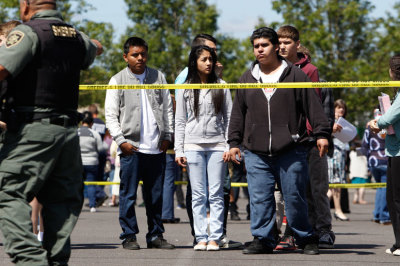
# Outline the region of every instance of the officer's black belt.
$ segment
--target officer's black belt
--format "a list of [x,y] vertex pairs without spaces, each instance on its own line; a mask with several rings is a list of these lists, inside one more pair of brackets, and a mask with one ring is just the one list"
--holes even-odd
[[19,122],[24,123],[40,122],[41,121],[45,123],[67,127],[75,126],[79,123],[77,118],[62,114],[46,113],[19,113],[17,114],[18,120]]

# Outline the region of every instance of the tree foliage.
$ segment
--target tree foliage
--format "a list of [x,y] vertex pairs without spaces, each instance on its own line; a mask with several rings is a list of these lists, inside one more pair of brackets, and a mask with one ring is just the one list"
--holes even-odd
[[128,17],[135,25],[127,29],[125,39],[132,36],[137,36],[145,39],[149,46],[149,60],[148,64],[162,71],[166,76],[168,82],[173,82],[178,74],[186,65],[187,56],[189,52],[192,39],[197,33],[207,33],[213,35],[217,29],[217,20],[218,14],[214,5],[208,5],[206,0],[173,0],[169,1],[157,0],[124,0],[128,7],[127,12]]
[[[283,0],[273,0],[273,9],[283,16],[284,24],[294,25],[301,34],[301,43],[307,47],[313,54],[313,63],[318,67],[321,77],[329,81],[343,81],[388,80],[387,69],[387,64],[391,51],[399,50],[398,45],[400,35],[397,31],[399,24],[399,17],[394,17],[388,14],[387,18],[373,19],[371,13],[375,7],[368,0],[315,0],[305,1]],[[377,97],[380,91],[388,91],[387,89],[365,88],[339,88],[334,90],[335,98],[343,98],[348,104],[350,119],[358,122],[362,127],[372,110],[377,104]],[[399,10],[399,4],[397,4],[397,14]],[[386,42],[390,42],[392,46],[388,46]]]

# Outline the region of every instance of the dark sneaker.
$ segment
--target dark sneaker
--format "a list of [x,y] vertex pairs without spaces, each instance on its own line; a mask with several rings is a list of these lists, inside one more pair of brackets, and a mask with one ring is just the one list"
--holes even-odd
[[303,254],[310,255],[318,255],[319,253],[318,244],[316,243],[310,243],[305,245],[303,250]]
[[96,199],[96,206],[97,208],[102,206],[104,202],[108,199],[108,197],[106,194],[104,197]]
[[335,236],[335,235],[331,230],[330,232],[322,231],[319,235],[319,243],[318,247],[321,249],[330,249],[334,248]]
[[132,238],[127,238],[123,240],[122,245],[124,249],[133,250],[139,250],[140,248],[139,244],[138,244],[136,239]]
[[249,245],[244,248],[242,253],[245,254],[273,254],[273,249],[260,241],[258,238],[254,238],[254,240],[253,241],[249,243]]
[[292,236],[283,236],[280,241],[278,245],[275,248],[275,250],[289,250],[287,251],[295,250],[297,249],[295,243],[294,237]]
[[219,243],[219,247],[222,249],[233,249],[242,247],[242,243],[240,242],[229,240],[226,235],[224,235],[220,238]]
[[241,219],[237,213],[233,212],[231,212],[231,220],[234,221],[240,221]]
[[174,249],[175,247],[175,246],[167,242],[168,241],[163,238],[161,236],[156,239],[148,243],[147,244],[147,248],[165,249]]

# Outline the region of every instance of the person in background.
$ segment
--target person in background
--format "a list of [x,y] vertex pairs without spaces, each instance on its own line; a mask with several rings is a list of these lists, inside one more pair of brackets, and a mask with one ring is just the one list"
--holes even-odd
[[[364,134],[362,145],[363,151],[368,159],[368,164],[369,170],[377,183],[387,183],[387,166],[388,158],[385,154],[385,142],[386,132],[383,130],[377,133],[373,132],[368,124]],[[372,221],[379,224],[386,225],[391,225],[390,217],[387,205],[386,196],[387,187],[382,187],[376,189],[375,204]],[[374,119],[378,119],[381,115],[379,109],[374,109]]]
[[[329,184],[338,184],[346,183],[346,171],[345,166],[346,162],[347,154],[350,148],[348,143],[343,143],[337,138],[333,138],[334,150],[332,157],[327,157],[328,162]],[[341,188],[333,188],[328,190],[328,197],[333,199],[335,211],[334,216],[336,220],[345,221],[349,221],[349,218],[345,216],[342,210],[340,202],[341,196],[340,198]],[[333,133],[341,131],[342,127],[336,123],[339,118],[341,117],[345,118],[347,113],[347,107],[344,100],[339,99],[334,102],[335,113],[335,123],[332,131]]]
[[[175,123],[175,143],[176,161],[179,165],[188,169],[192,193],[192,204],[195,234],[197,243],[193,250],[203,250],[214,251],[219,250],[219,241],[223,234],[224,206],[224,195],[223,188],[227,164],[229,160],[229,155],[227,143],[227,132],[232,104],[230,89],[193,89],[178,93]],[[186,83],[199,83],[203,84],[214,83],[225,83],[215,73],[217,58],[215,51],[208,46],[203,45],[193,47],[189,56],[188,73]],[[207,212],[206,208],[207,200],[210,204],[210,234],[207,233]]]
[[[112,179],[113,182],[120,182],[120,158],[118,154],[117,155],[118,148],[118,144],[114,141],[113,141],[110,148],[110,156],[114,161],[114,167],[115,167],[113,172]],[[109,204],[110,207],[115,207],[119,206],[118,198],[119,196],[119,185],[112,185],[111,192],[112,195],[111,200]]]
[[[319,248],[333,248],[335,237],[332,227],[329,200],[327,196],[327,192],[329,188],[328,169],[326,156],[320,157],[316,142],[316,138],[313,134],[313,130],[308,120],[306,123],[309,140],[311,147],[308,153],[307,157],[309,168],[309,181],[307,185],[307,196],[309,219],[314,231],[319,235]],[[279,39],[279,54],[299,68],[309,77],[312,82],[320,82],[318,70],[311,62],[310,51],[300,44],[300,33],[294,26],[286,25],[279,28],[277,32]],[[294,233],[291,229],[290,225],[287,225],[283,236],[276,248],[278,250],[292,250],[296,249],[294,241]],[[328,119],[331,125],[333,125],[333,104],[329,97],[329,93],[322,94],[322,88],[315,88],[315,91],[319,97],[323,105],[324,112]],[[279,205],[281,197],[276,197],[277,205]],[[278,219],[277,223],[279,226],[280,222]],[[282,217],[282,214],[276,217]]]
[[[362,153],[361,148],[361,144],[359,140],[355,140],[349,154],[350,163],[349,168],[349,177],[352,184],[365,184],[370,182],[368,167],[367,157]],[[368,203],[364,200],[365,193],[365,188],[356,188],[354,193],[353,204],[362,204],[364,205]]]
[[[106,163],[104,169],[104,176],[103,180],[105,181],[109,181],[113,182],[115,173],[115,157],[111,156],[111,148],[113,140],[110,134],[108,129],[106,129],[106,132],[103,141],[104,148],[106,149],[106,155],[107,155],[106,159]],[[111,198],[109,202],[108,201],[108,206],[113,207],[119,206],[117,204],[116,198],[112,193],[112,186],[111,186],[109,191],[111,196]]]
[[[399,98],[398,88],[392,105],[378,120],[371,120],[368,124],[372,131],[377,133],[382,129],[384,129],[391,125],[393,126],[395,133],[394,135],[387,135],[385,141],[385,153],[388,158],[387,181],[387,203],[393,228],[395,238],[395,242],[393,246],[385,251],[387,254],[391,254],[396,256],[400,256],[400,140],[400,97]],[[400,55],[394,55],[389,62],[389,74],[392,80],[399,81],[400,79]]]
[[[78,130],[78,132],[80,147],[85,179],[87,181],[97,181],[98,171],[99,158],[99,154],[104,152],[104,147],[101,138],[100,134],[90,128],[93,124],[93,118],[91,112],[86,111],[83,114],[82,126]],[[87,192],[89,200],[89,204],[90,212],[92,213],[96,212],[96,185],[88,185]]]
[[[101,136],[101,140],[103,141],[106,133],[106,126],[103,120],[99,118],[98,108],[97,104],[92,104],[88,107],[88,111],[93,115],[93,121],[92,130],[96,131]],[[107,160],[107,149],[103,149],[102,153],[99,153],[98,164],[97,179],[94,181],[105,181],[105,168]],[[96,207],[101,207],[106,200],[108,199],[108,195],[104,192],[104,186],[96,185]],[[106,145],[105,143],[102,145]]]
[[[166,165],[164,182],[163,187],[163,194],[162,215],[162,219],[163,223],[179,223],[181,218],[176,218],[174,212],[174,194],[176,186],[175,187],[175,182],[180,174],[181,167],[175,163],[175,154],[173,148],[175,143],[172,141],[166,153]],[[171,96],[173,103],[174,114],[175,113],[176,105],[175,98],[172,94]]]

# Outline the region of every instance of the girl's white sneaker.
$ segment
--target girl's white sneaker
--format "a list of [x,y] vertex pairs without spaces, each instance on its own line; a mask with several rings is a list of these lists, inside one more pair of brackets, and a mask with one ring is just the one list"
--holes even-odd
[[207,245],[205,242],[199,242],[198,244],[194,246],[194,250],[197,251],[206,251],[208,246]]

